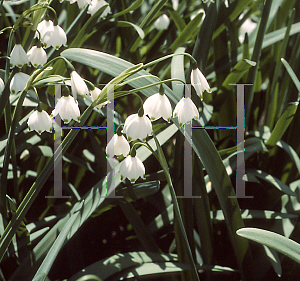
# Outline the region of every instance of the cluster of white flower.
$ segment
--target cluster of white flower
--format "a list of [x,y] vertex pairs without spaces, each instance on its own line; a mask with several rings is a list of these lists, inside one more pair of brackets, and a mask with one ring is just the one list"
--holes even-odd
[[[85,7],[86,5],[90,5],[88,7],[88,12],[86,12],[92,16],[102,7],[107,5],[107,6],[100,16],[102,18],[106,18],[106,17],[110,12],[111,14],[111,9],[107,2],[104,0],[69,0],[71,5],[72,4],[76,2],[77,2],[79,9],[81,9]],[[63,1],[64,0],[60,1],[63,2]]]
[[[189,97],[184,97],[177,103],[172,115],[172,106],[167,96],[165,95],[163,85],[161,84],[159,92],[147,98],[138,112],[127,117],[123,126],[123,131],[119,128],[107,145],[106,150],[107,156],[111,157],[123,155],[125,157],[120,166],[121,180],[128,178],[131,182],[135,182],[139,177],[145,178],[145,168],[141,160],[136,157],[135,144],[130,150],[130,142],[137,140],[145,141],[153,133],[152,122],[162,118],[169,123],[172,117],[178,119],[180,126],[190,123],[194,118],[199,119],[199,111],[195,105]],[[59,114],[62,120],[68,124],[72,119],[80,123],[80,112],[77,99],[78,95],[84,98],[90,95],[93,102],[97,99],[101,92],[99,88],[88,86],[78,73],[74,69],[70,63],[66,61],[70,77],[72,95],[69,95],[69,88],[65,86],[67,90],[58,101],[54,109],[50,115],[38,105],[37,109],[31,114],[28,120],[28,127],[30,131],[34,130],[40,134],[45,131],[52,132],[52,118]],[[66,46],[67,40],[66,34],[62,28],[58,26],[56,16],[53,22],[47,17],[37,25],[37,31],[35,35],[38,39],[38,43],[29,50],[27,55],[21,44],[16,44],[13,49],[10,56],[10,67],[12,68],[16,66],[21,68],[30,62],[34,67],[40,67],[47,63],[47,55],[45,51],[42,47],[47,48],[52,46],[58,50],[62,45]],[[205,77],[197,67],[196,62],[192,62],[191,82],[202,101],[203,91],[212,92]],[[112,11],[105,0],[70,0],[71,4],[77,2],[80,9],[89,4],[88,12],[92,15],[98,11],[102,6],[107,6],[100,17],[105,17]],[[10,83],[10,90],[13,95],[25,89],[30,78],[28,74],[21,72],[15,74]],[[167,16],[164,14],[154,22],[154,27],[160,30],[164,30],[168,28],[170,22]],[[4,88],[4,83],[0,77],[0,94]],[[96,105],[97,109],[106,105],[109,101]]]
[[[172,115],[172,109],[171,104],[168,98],[164,93],[163,86],[161,86],[159,92],[147,98],[139,112],[128,116],[124,124],[123,133],[127,136],[127,140],[120,131],[110,140],[106,148],[106,152],[109,157],[123,155],[125,159],[120,166],[121,180],[128,178],[131,182],[135,182],[139,177],[144,178],[145,176],[145,168],[141,160],[135,156],[135,149],[133,155],[130,151],[130,146],[128,142],[139,139],[143,141],[152,134],[152,123],[150,122],[162,118],[168,122],[170,122]],[[177,117],[180,125],[187,124],[191,122],[193,118],[199,119],[199,111],[195,105],[189,97],[183,97],[177,104],[173,113],[173,118]],[[197,93],[202,100],[203,91],[211,92],[208,82],[204,76],[198,68],[193,68],[191,74],[191,82]]]

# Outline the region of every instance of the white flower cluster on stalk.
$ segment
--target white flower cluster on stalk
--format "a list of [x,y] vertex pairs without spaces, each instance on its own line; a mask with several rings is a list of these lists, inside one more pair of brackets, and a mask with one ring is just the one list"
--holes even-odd
[[[108,3],[104,0],[69,0],[70,4],[77,2],[78,6],[80,10],[84,8],[87,4],[88,5],[88,9],[87,13],[92,15],[90,16],[93,16],[98,10],[107,5],[107,6],[104,10],[100,16],[100,17],[104,19],[110,12],[111,14],[111,9]],[[64,0],[60,1],[63,2],[63,1]]]
[[[169,123],[172,116],[172,106],[167,96],[165,95],[163,86],[161,85],[158,93],[155,94],[147,98],[140,109],[138,113],[129,115],[125,121],[123,131],[127,138],[127,141],[120,131],[117,132],[109,142],[106,148],[107,157],[112,157],[115,155],[122,155],[126,158],[121,162],[119,171],[121,175],[121,180],[127,178],[133,183],[140,177],[145,179],[145,168],[141,160],[136,155],[134,145],[131,151],[129,143],[138,139],[144,141],[152,134],[152,126],[151,122],[162,118]],[[179,122],[180,127],[184,124],[190,123],[194,118],[199,119],[199,111],[195,105],[189,97],[184,97],[176,104],[173,114],[173,118],[177,117]],[[192,65],[191,82],[197,93],[201,99],[204,91],[211,93],[211,90],[206,79],[200,70],[196,66],[195,61]]]
[[[127,178],[133,183],[139,178],[145,178],[145,168],[143,163],[136,155],[136,145],[147,145],[147,138],[151,137],[153,133],[152,122],[161,118],[170,124],[171,117],[178,118],[179,126],[191,123],[194,118],[199,120],[199,112],[196,106],[193,102],[190,97],[182,97],[173,110],[170,102],[164,91],[163,83],[161,85],[159,91],[146,99],[137,113],[129,115],[108,143],[106,147],[106,153],[108,158],[116,156],[125,158],[120,165],[120,170],[121,180]],[[65,85],[61,97],[60,97],[50,115],[42,107],[37,93],[38,104],[37,108],[31,114],[27,122],[29,131],[35,131],[39,134],[45,131],[52,132],[52,118],[59,115],[64,123],[68,123],[72,120],[80,123],[80,111],[77,98],[79,95],[83,98],[90,95],[94,108],[99,109],[109,103],[109,101],[103,102],[106,94],[89,82],[84,80],[75,70],[73,66],[65,59],[64,59],[70,78],[70,91],[69,86]],[[65,32],[58,24],[56,14],[53,21],[46,14],[45,18],[37,26],[37,30],[35,36],[37,43],[26,53],[20,42],[19,38],[16,38],[16,43],[13,48],[10,55],[10,68],[16,67],[21,68],[25,65],[30,65],[39,69],[47,64],[47,54],[44,49],[51,47],[58,49],[63,45],[67,47],[67,37]],[[107,2],[103,0],[69,0],[72,5],[76,1],[80,10],[88,4],[88,12],[92,17],[99,11],[100,17],[105,18],[111,11]],[[197,94],[202,100],[204,91],[211,93],[210,87],[205,77],[197,66],[197,62],[193,59],[191,63],[192,68],[190,80]],[[10,83],[10,93],[17,94],[25,89],[30,88],[31,79],[30,75],[20,71],[14,75]],[[171,21],[165,13],[158,17],[154,23],[154,28],[161,30],[167,30]],[[0,95],[5,87],[3,80],[0,78]],[[176,0],[172,3],[176,6]]]

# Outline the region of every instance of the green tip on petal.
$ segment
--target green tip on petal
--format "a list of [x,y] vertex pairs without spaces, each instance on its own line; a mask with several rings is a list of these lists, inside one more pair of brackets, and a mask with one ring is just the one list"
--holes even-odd
[[184,123],[179,123],[180,128],[183,124]]
[[65,123],[69,123],[69,120],[67,119],[63,119],[63,120]]
[[122,182],[124,178],[123,175],[121,175],[120,179]]
[[132,138],[128,136],[128,140],[129,142],[133,139]]
[[156,119],[153,117],[149,118],[153,121]]
[[134,183],[136,180],[134,178],[129,180],[131,181],[129,182]]

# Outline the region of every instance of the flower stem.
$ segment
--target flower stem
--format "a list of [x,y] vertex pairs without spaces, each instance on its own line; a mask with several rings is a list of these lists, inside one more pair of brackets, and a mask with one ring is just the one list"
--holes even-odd
[[192,274],[193,278],[194,281],[200,281],[197,271],[196,267],[189,244],[186,232],[184,226],[178,203],[176,197],[175,191],[172,182],[167,163],[161,147],[158,140],[156,136],[153,131],[153,136],[156,144],[158,153],[156,154],[149,144],[147,142],[147,147],[153,154],[158,160],[162,168],[169,186],[173,204],[175,215],[178,221],[179,226],[184,240],[189,260],[192,268],[191,269]]
[[191,59],[192,63],[196,63],[197,65],[197,62],[192,55],[191,55],[187,53],[178,53],[174,54],[171,54],[158,59],[148,63],[143,66],[144,70],[145,69],[154,64],[160,63],[159,62],[169,58],[171,58],[175,56],[182,55],[188,56]]

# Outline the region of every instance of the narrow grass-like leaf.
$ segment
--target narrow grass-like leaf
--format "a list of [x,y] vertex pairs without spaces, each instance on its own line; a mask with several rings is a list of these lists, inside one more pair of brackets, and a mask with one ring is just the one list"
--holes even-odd
[[169,10],[168,11],[177,28],[180,32],[183,31],[186,26],[185,22],[182,17],[181,17],[177,11]]
[[256,65],[256,63],[252,61],[245,59],[243,60],[238,62],[230,73],[226,78],[223,83],[222,86],[229,90],[233,86],[229,84],[234,84],[239,82],[240,80],[244,75],[251,67]]
[[251,267],[250,265],[251,261],[249,255],[248,243],[244,244],[234,233],[238,229],[244,225],[241,215],[239,205],[237,199],[234,197],[235,193],[233,187],[220,157],[213,143],[205,130],[200,129],[195,132],[195,129],[193,132],[193,147],[206,170],[212,183],[212,185],[216,193],[225,217],[226,224],[228,232],[236,258],[240,268],[242,276],[244,269],[247,274]]
[[270,183],[283,192],[291,196],[295,196],[295,193],[285,184],[278,179],[263,171],[259,170],[249,169],[248,171],[247,169],[247,174],[252,174],[259,178],[260,178]]
[[265,251],[267,256],[268,256],[269,260],[271,263],[278,277],[281,277],[282,273],[282,269],[280,261],[278,254],[275,250],[264,245],[263,246]]
[[144,0],[137,0],[133,3],[127,8],[120,12],[113,15],[113,19],[114,18],[124,15],[129,12],[132,11],[133,11],[140,7],[142,4]]
[[[185,82],[184,62],[184,56],[178,55],[179,56],[175,56],[172,58],[171,67],[171,78],[178,78],[183,81]],[[183,85],[179,82],[173,81],[172,84],[172,88],[177,97],[180,98],[183,96],[184,85]],[[183,53],[185,52],[185,48],[184,47],[180,47],[174,52],[177,53]]]
[[117,26],[120,27],[132,27],[136,30],[138,34],[141,38],[142,39],[143,39],[145,35],[143,30],[138,26],[130,22],[126,21],[117,21]]
[[43,262],[36,273],[34,277],[35,278],[44,274],[45,274],[43,279],[40,281],[44,281],[50,270],[52,266],[52,265],[56,258],[60,250],[63,246],[67,236],[69,232],[72,227],[75,220],[78,216],[80,213],[80,209],[82,206],[82,202],[78,207],[78,211],[74,212],[65,225],[58,237],[53,244]]
[[300,244],[288,238],[276,233],[269,231],[261,229],[255,228],[243,228],[236,231],[239,236],[240,236],[251,240],[267,246],[276,250],[292,259],[298,263],[300,263]]
[[157,253],[161,252],[160,249],[152,236],[144,224],[143,220],[142,220],[134,207],[131,203],[127,203],[119,205],[121,208],[129,222],[131,224],[139,239],[146,251],[157,252]]
[[299,93],[299,99],[300,97],[300,82],[292,68],[290,66],[288,62],[283,58],[281,58],[281,60],[283,64],[288,72],[292,80],[297,88],[297,89]]
[[191,37],[199,26],[199,25],[201,22],[203,15],[202,13],[198,13],[195,18],[189,22],[189,23],[182,31],[179,35],[170,46],[171,51],[173,52],[179,47],[185,44]]
[[292,102],[287,105],[287,106],[283,113],[277,122],[271,135],[269,139],[267,140],[266,145],[269,145],[274,146],[280,140],[290,124],[293,119],[298,107],[299,102]]
[[[272,5],[272,0],[267,0],[264,2],[264,6],[261,18],[257,35],[252,55],[251,60],[257,63],[259,62],[261,54],[262,47],[266,31],[267,24],[271,7]],[[246,127],[250,125],[251,124],[248,124],[251,112],[251,108],[253,99],[254,91],[254,86],[257,72],[258,68],[258,64],[256,66],[250,69],[248,76],[248,83],[252,84],[249,88],[249,93],[248,91],[245,95],[245,123]]]
[[[148,252],[131,252],[129,253],[124,253],[115,255],[109,258],[98,261],[77,273],[68,280],[73,281],[79,280],[78,278],[85,276],[89,274],[94,275],[104,280],[121,280],[134,277],[141,278],[144,276],[155,274],[159,274],[179,272],[190,269],[190,264],[178,263],[177,259],[177,255],[171,254],[160,254]],[[197,266],[197,270],[209,270],[216,272],[232,273],[237,271],[228,267],[204,265],[202,266]],[[151,280],[155,280],[155,275],[153,275]]]
[[[247,220],[256,219],[260,219],[277,220],[295,218],[297,217],[297,215],[277,212],[266,210],[257,210],[243,209],[241,210],[242,218],[245,219],[249,219]],[[217,211],[212,211],[211,214],[211,218],[216,221],[222,221],[224,220],[224,216],[223,211],[219,210]]]

